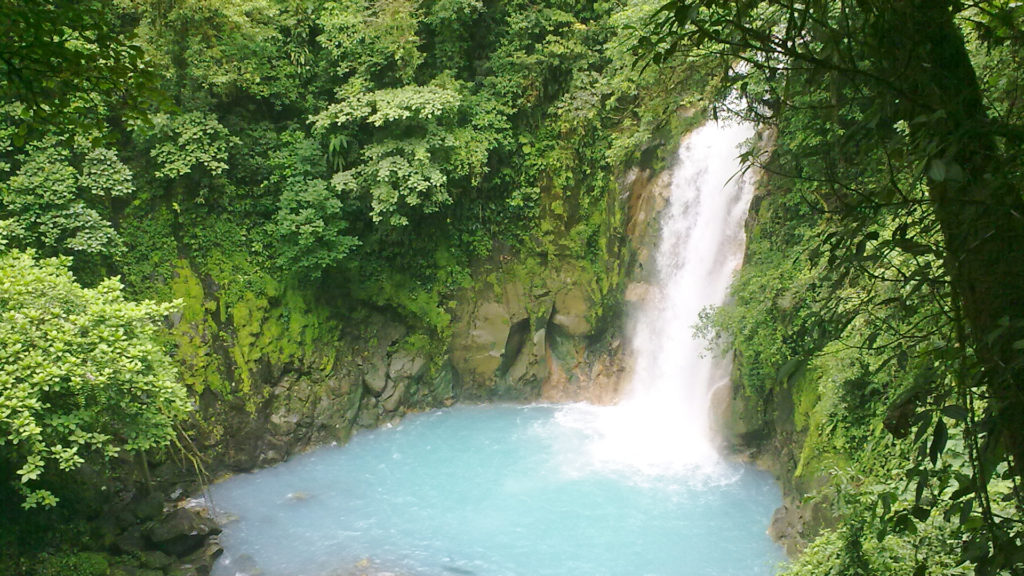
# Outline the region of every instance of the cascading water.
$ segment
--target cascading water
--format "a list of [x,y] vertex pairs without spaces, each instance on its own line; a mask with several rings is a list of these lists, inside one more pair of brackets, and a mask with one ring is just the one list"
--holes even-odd
[[744,223],[756,181],[751,172],[742,172],[738,157],[741,145],[755,133],[751,125],[708,123],[692,132],[681,145],[673,172],[668,206],[661,218],[661,233],[656,259],[657,282],[643,304],[633,330],[632,347],[635,366],[629,386],[619,404],[610,408],[579,406],[567,408],[559,415],[565,423],[590,429],[595,438],[590,448],[596,461],[609,465],[619,465],[648,473],[715,472],[721,460],[715,448],[709,419],[711,391],[728,380],[729,362],[704,354],[705,343],[693,334],[702,308],[723,303],[732,276],[742,261],[744,246]]
[[738,173],[737,145],[752,134],[750,127],[709,125],[692,132],[683,145],[675,171],[657,259],[658,287],[639,315],[633,339],[636,362],[632,385],[618,406],[500,406],[460,407],[407,417],[398,426],[359,433],[346,446],[322,448],[275,467],[222,482],[211,489],[225,528],[221,536],[225,551],[214,570],[214,576],[449,576],[453,574],[490,576],[769,576],[782,555],[765,533],[771,512],[781,498],[768,474],[720,458],[714,450],[708,419],[708,394],[727,376],[728,368],[700,356],[704,346],[691,335],[701,308],[721,302],[742,253],[742,224],[751,193],[751,181]]

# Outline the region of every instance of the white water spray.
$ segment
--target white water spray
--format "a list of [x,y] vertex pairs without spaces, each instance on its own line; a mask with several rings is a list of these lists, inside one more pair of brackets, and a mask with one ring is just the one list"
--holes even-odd
[[745,241],[743,226],[754,189],[755,175],[740,170],[741,145],[755,133],[751,125],[708,123],[689,134],[680,147],[678,159],[672,173],[670,201],[661,218],[661,235],[656,256],[657,282],[638,315],[632,340],[635,369],[624,397],[616,407],[600,408],[577,406],[560,413],[561,423],[585,429],[594,436],[590,456],[597,466],[629,469],[649,474],[699,473],[703,477],[719,469],[720,459],[714,444],[709,413],[712,390],[729,379],[729,362],[706,355],[704,342],[692,334],[702,308],[723,303],[733,274],[741,264]]

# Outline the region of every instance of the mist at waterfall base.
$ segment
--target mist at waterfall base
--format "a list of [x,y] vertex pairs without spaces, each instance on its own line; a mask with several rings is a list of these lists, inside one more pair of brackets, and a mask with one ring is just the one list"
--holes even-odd
[[780,501],[779,489],[766,473],[722,458],[716,451],[708,415],[711,392],[727,380],[728,362],[705,357],[704,343],[692,337],[699,310],[721,302],[743,252],[743,224],[754,182],[738,173],[738,145],[753,134],[749,126],[707,124],[686,138],[673,173],[669,203],[660,220],[661,236],[656,258],[657,278],[639,310],[631,337],[635,366],[630,385],[619,405],[463,406],[406,417],[399,425],[358,433],[346,446],[321,448],[273,468],[235,477],[212,487],[212,504],[226,521],[221,539],[225,552],[214,569],[214,576],[346,576],[350,575],[441,576],[756,576],[773,574],[783,554],[765,533],[771,514]]

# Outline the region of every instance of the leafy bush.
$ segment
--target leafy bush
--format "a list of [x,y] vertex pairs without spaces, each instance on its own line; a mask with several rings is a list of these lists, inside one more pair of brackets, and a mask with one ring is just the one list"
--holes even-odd
[[184,390],[176,380],[176,370],[156,339],[160,319],[175,308],[175,304],[135,303],[124,300],[118,279],[107,279],[94,288],[83,288],[75,282],[65,259],[35,260],[30,253],[10,252],[0,256],[0,453],[15,463],[17,477],[9,479],[18,485],[25,496],[24,507],[53,506],[58,500],[53,493],[33,486],[49,469],[71,470],[83,464],[87,456],[113,457],[123,450],[140,451],[167,446],[174,437],[174,424],[186,414],[188,405]]
[[44,554],[39,557],[39,562],[31,572],[31,576],[107,576],[110,572],[110,567],[105,554],[90,552],[80,552],[72,554]]

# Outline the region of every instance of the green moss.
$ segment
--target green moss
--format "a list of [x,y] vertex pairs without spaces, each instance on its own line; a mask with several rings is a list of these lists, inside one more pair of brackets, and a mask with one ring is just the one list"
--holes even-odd
[[38,563],[32,572],[33,576],[106,576],[111,573],[108,558],[105,554],[94,552],[80,552],[69,554],[44,554],[39,557]]
[[199,226],[190,230],[183,242],[195,256],[189,260],[176,257],[172,259],[168,296],[182,301],[181,318],[171,332],[184,379],[194,394],[198,395],[208,388],[223,397],[241,396],[252,411],[267,391],[258,391],[254,376],[264,360],[274,365],[296,363],[316,369],[330,370],[334,360],[329,344],[334,340],[335,325],[328,321],[329,310],[314,303],[311,292],[281,284],[266,273],[260,263],[263,258],[249,246],[245,230],[226,215],[212,215]]
[[178,259],[175,263],[173,276],[170,284],[171,296],[182,301],[181,318],[172,330],[172,337],[176,347],[182,378],[195,395],[200,395],[207,387],[222,394],[230,392],[230,386],[223,377],[222,361],[212,348],[212,340],[217,331],[217,327],[209,315],[209,305],[202,284],[186,260]]
[[328,311],[311,303],[308,295],[296,288],[283,288],[270,281],[270,294],[281,294],[273,300],[250,292],[246,294],[230,309],[230,317],[234,332],[234,340],[229,349],[235,364],[235,376],[242,392],[252,390],[252,376],[261,359],[277,365],[297,363],[324,371],[330,371],[335,357],[329,352],[317,357],[324,343],[332,341],[331,332],[335,332],[335,327],[328,317]]
[[805,371],[801,376],[792,379],[792,391],[794,410],[793,414],[795,429],[799,432],[807,432],[815,413],[820,396],[816,379],[813,374],[809,375]]
[[185,259],[176,259],[174,263],[172,281],[170,287],[172,298],[183,300],[183,318],[195,319],[201,317],[204,313],[205,294],[201,283]]
[[793,407],[793,424],[799,438],[803,438],[797,465],[794,475],[797,484],[809,488],[815,485],[818,477],[829,474],[832,469],[847,468],[850,464],[848,440],[849,430],[841,429],[836,413],[843,411],[837,396],[835,383],[824,374],[814,361],[808,369],[800,372],[791,379]]
[[251,236],[258,236],[258,231],[252,231],[250,222],[239,222],[228,214],[202,213],[184,238],[183,243],[190,253],[190,259],[197,270],[217,282],[217,297],[222,307],[220,313],[222,323],[226,318],[226,310],[250,293],[269,296],[268,292],[274,290],[267,285],[274,282],[266,272],[269,268],[269,258]]
[[360,298],[375,304],[390,307],[400,314],[414,330],[426,332],[441,342],[446,342],[450,338],[452,317],[448,309],[448,287],[444,284],[437,282],[430,283],[418,281],[408,274],[390,269],[379,281],[362,287],[357,293]]

